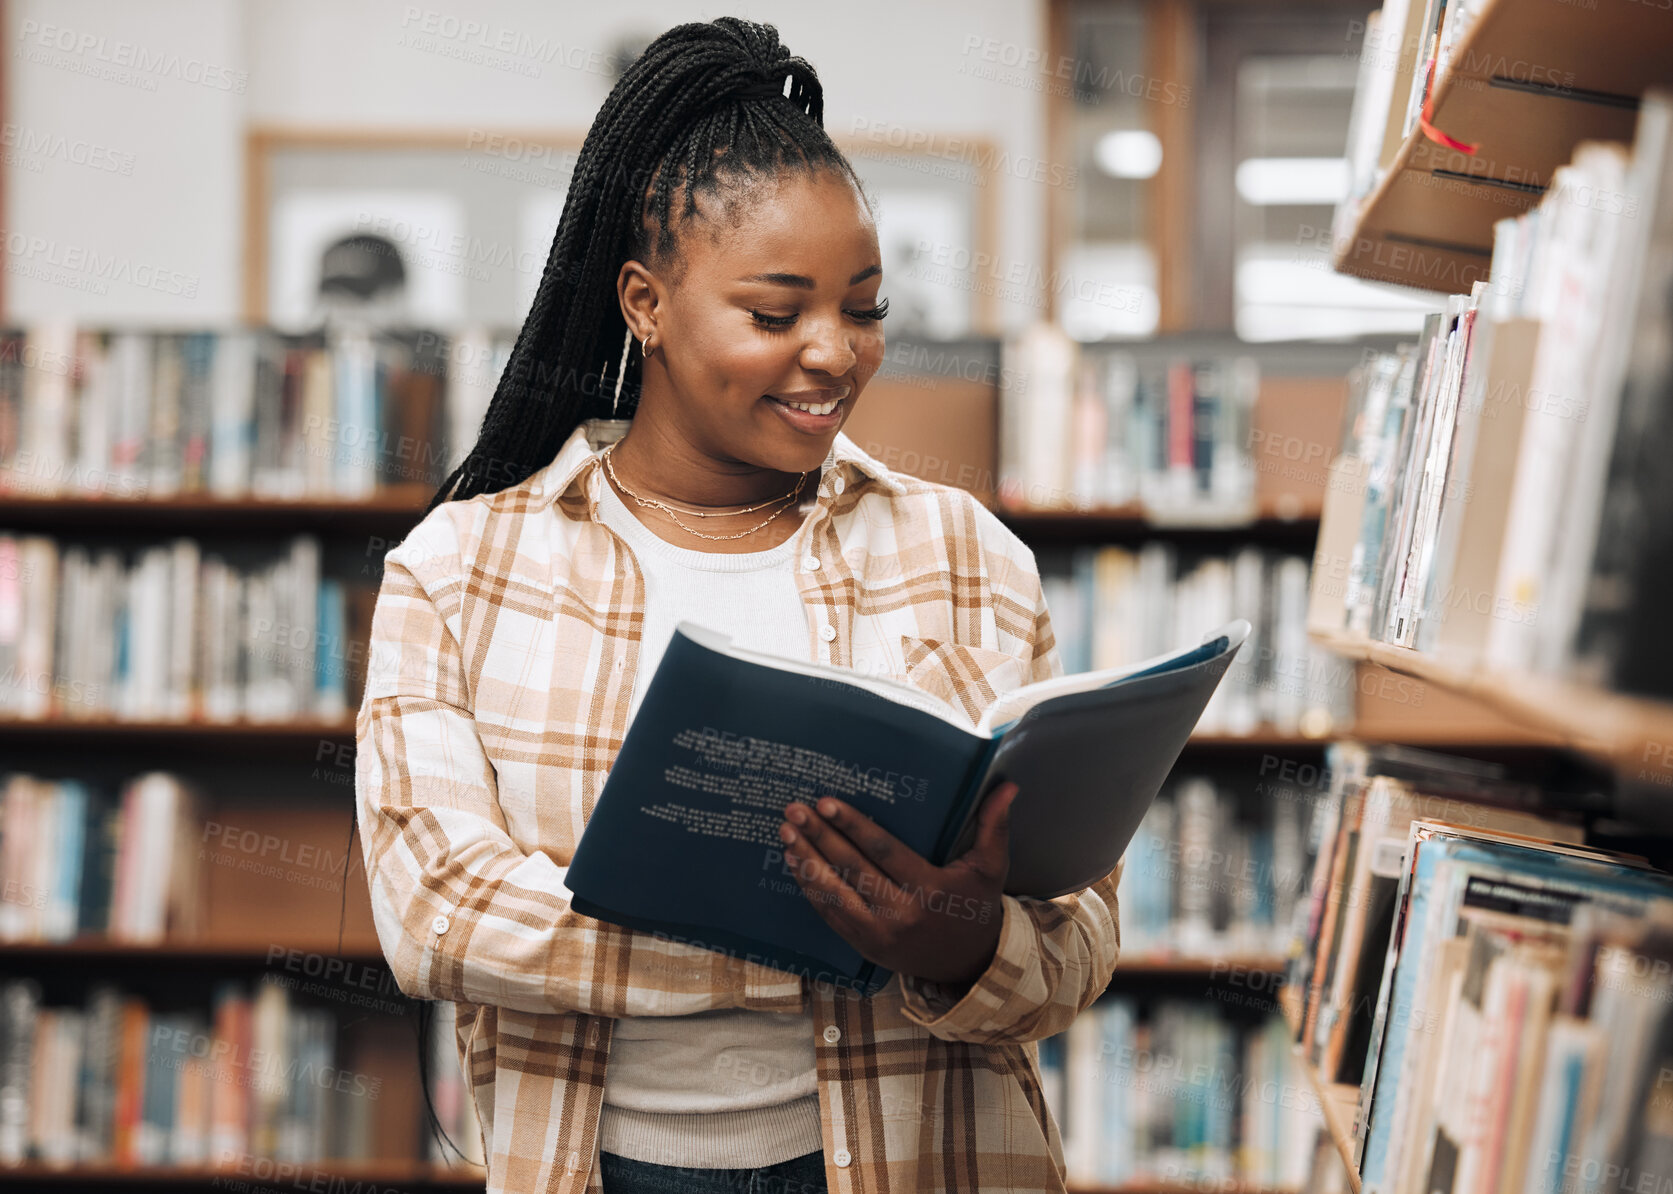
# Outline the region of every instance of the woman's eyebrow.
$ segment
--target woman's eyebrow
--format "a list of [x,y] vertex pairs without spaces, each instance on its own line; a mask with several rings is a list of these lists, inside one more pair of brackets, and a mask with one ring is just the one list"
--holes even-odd
[[[809,290],[815,289],[816,285],[815,280],[807,276],[784,272],[768,272],[748,276],[740,280],[747,282],[757,282],[789,286]],[[881,265],[873,264],[851,277],[849,285],[854,285],[870,277],[881,273]]]

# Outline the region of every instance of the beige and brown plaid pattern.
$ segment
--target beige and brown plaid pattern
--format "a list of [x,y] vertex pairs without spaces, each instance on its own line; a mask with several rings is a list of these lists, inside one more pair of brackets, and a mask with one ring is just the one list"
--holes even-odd
[[[571,911],[564,872],[623,739],[642,623],[643,579],[630,552],[597,518],[597,447],[580,428],[547,467],[507,490],[437,507],[388,555],[373,622],[366,694],[357,718],[357,806],[377,932],[400,989],[413,996],[458,1002],[457,1040],[484,1131],[489,1191],[597,1193],[598,1126],[613,1017],[682,1014],[723,1007],[816,1011],[819,1087],[829,1188],[834,1192],[1037,1192],[1063,1189],[1061,1138],[1043,1100],[1035,1041],[1062,1030],[1105,987],[1119,951],[1115,872],[1082,893],[1047,902],[1006,896],[998,954],[981,978],[962,994],[898,976],[873,997],[599,922]],[[976,717],[996,694],[1062,671],[1031,551],[965,491],[893,473],[839,434],[825,463],[815,505],[797,531],[797,573],[815,659],[905,678]]]

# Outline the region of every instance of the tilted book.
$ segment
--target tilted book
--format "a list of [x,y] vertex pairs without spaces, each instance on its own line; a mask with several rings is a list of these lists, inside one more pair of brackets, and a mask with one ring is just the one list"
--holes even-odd
[[[681,622],[650,682],[566,874],[574,909],[585,915],[870,993],[889,978],[826,924],[803,893],[777,833],[786,804],[830,795],[845,801],[934,864],[943,865],[969,847],[982,797],[1007,779],[1020,788],[1011,813],[1008,894],[1048,899],[1086,888],[1114,869],[1251,626],[1239,619],[1209,633],[1200,645],[1122,668],[1054,677],[1001,694],[975,723],[927,691],[894,680],[736,647],[722,634]],[[927,908],[976,919],[987,911],[948,903],[945,893],[923,892]]]

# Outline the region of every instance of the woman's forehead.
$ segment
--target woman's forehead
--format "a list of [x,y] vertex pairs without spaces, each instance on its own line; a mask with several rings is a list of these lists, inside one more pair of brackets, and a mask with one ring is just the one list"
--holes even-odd
[[816,175],[797,174],[765,181],[732,198],[724,217],[702,219],[704,234],[689,238],[680,248],[688,257],[687,266],[706,274],[723,274],[730,280],[742,280],[758,274],[789,274],[812,278],[820,285],[851,286],[853,276],[879,262],[875,224],[858,190],[846,179],[822,170]]

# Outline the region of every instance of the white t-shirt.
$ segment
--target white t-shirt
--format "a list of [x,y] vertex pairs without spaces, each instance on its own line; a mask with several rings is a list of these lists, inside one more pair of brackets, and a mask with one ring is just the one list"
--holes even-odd
[[[604,1151],[656,1164],[722,1168],[764,1167],[821,1149],[812,1014],[721,1009],[684,1016],[617,1018],[606,1073],[600,1147]],[[687,620],[727,633],[740,645],[810,661],[808,618],[795,581],[793,539],[765,551],[735,554],[687,549],[665,541],[647,528],[606,479],[600,488],[601,521],[628,543],[645,580],[644,626],[630,707],[634,714],[678,621]]]

